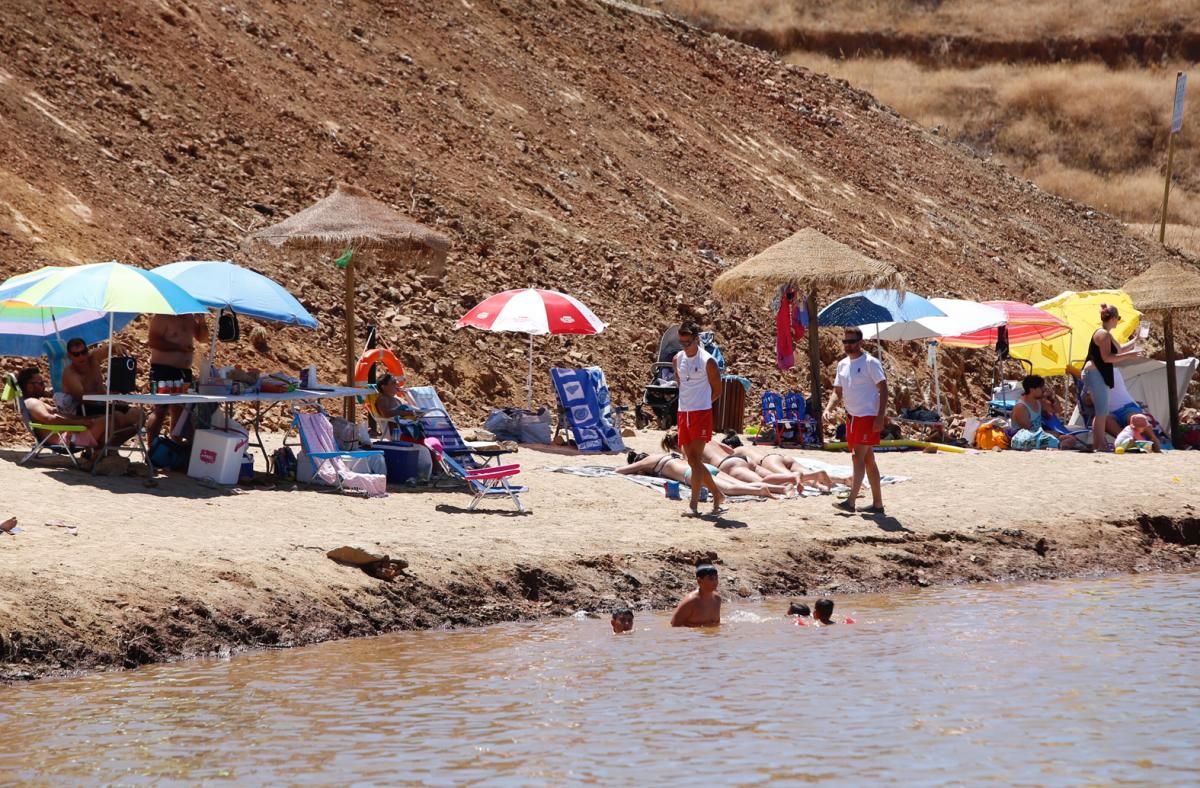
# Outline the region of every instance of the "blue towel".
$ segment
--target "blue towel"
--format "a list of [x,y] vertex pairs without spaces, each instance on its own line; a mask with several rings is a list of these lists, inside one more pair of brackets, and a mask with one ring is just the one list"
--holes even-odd
[[626,450],[623,441],[613,422],[613,414],[607,386],[603,372],[598,366],[580,369],[552,368],[551,377],[561,403],[565,410],[570,427],[577,446],[581,452],[594,453],[605,451],[618,452]]

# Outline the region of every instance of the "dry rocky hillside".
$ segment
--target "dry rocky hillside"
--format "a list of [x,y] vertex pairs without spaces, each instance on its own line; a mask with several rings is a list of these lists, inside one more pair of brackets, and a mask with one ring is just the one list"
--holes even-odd
[[[240,244],[243,235],[324,197],[338,180],[359,185],[452,239],[448,273],[442,281],[405,272],[367,277],[358,290],[359,315],[373,320],[410,369],[410,379],[437,383],[453,411],[481,418],[488,404],[523,400],[525,338],[452,331],[453,320],[492,291],[533,284],[577,294],[611,325],[599,338],[539,340],[538,365],[599,363],[622,402],[638,398],[662,328],[688,314],[716,328],[734,370],[763,384],[778,383],[768,309],[716,304],[709,285],[722,270],[807,225],[899,267],[922,294],[1035,301],[1066,289],[1116,286],[1145,267],[1156,248],[1097,211],[1050,195],[901,117],[869,95],[746,46],[629,5],[591,0],[336,0],[318,5],[267,0],[164,0],[94,6],[61,0],[7,0],[0,11],[0,274],[11,275],[43,264],[112,259],[150,266],[175,260],[232,258],[271,274],[292,289],[323,323],[315,336],[294,330],[272,331],[265,358],[246,345],[235,350],[249,364],[293,370],[315,357],[327,380],[339,366],[342,275],[327,261],[311,254],[264,257]],[[989,372],[990,354],[951,354],[945,369],[953,396],[979,400]],[[897,347],[899,377],[908,381],[920,348]],[[539,401],[552,399],[544,372],[535,378]],[[1183,337],[1183,351],[1196,352],[1195,333]],[[827,336],[823,352],[832,360],[835,336]]]

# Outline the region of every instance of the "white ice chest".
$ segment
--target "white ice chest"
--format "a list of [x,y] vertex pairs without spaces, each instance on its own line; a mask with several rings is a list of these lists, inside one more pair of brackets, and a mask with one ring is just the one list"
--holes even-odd
[[219,484],[231,485],[237,483],[243,456],[248,445],[248,436],[240,432],[220,430],[203,429],[195,431],[187,474],[193,478],[202,479],[210,478]]

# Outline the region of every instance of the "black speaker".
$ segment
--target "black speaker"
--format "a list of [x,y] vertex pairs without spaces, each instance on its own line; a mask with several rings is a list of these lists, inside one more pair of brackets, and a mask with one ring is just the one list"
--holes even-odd
[[134,392],[137,387],[137,365],[135,357],[121,356],[115,356],[111,359],[110,376],[110,389],[112,393],[125,394]]

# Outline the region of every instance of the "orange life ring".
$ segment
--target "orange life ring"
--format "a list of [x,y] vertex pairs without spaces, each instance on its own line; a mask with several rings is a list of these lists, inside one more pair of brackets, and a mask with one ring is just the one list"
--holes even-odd
[[355,369],[355,377],[356,385],[361,387],[367,385],[368,375],[372,367],[377,363],[382,364],[397,380],[402,389],[405,385],[405,374],[402,364],[392,351],[385,348],[374,348],[363,353],[358,360]]

